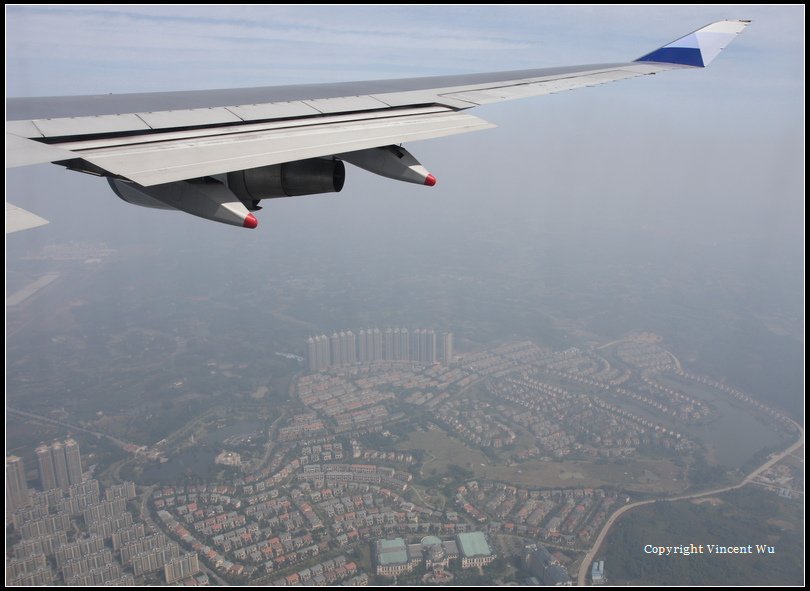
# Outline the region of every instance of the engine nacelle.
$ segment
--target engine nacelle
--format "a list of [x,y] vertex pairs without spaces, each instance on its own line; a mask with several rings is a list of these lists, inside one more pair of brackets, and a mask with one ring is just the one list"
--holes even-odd
[[309,159],[231,172],[227,174],[227,184],[231,191],[246,203],[256,203],[260,200],[265,199],[335,192],[341,192],[345,181],[345,166],[341,160],[321,158]]
[[155,195],[151,194],[150,190],[122,180],[111,178],[106,178],[113,191],[119,198],[128,203],[142,207],[155,209],[176,210],[177,208],[162,201]]
[[337,157],[363,169],[381,176],[406,182],[429,186],[435,186],[436,178],[409,152],[401,146],[390,145],[335,155]]
[[206,176],[206,178],[155,185],[146,187],[114,178],[108,178],[108,182],[115,193],[123,200],[129,203],[150,208],[179,210],[196,216],[226,224],[248,228],[257,228],[258,221],[241,200],[220,181]]

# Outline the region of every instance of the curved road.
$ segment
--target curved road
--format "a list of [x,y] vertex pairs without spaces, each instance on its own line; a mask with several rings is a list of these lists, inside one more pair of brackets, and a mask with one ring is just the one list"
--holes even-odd
[[587,574],[594,559],[613,524],[625,513],[634,508],[660,501],[674,501],[689,500],[719,494],[740,488],[750,483],[763,472],[804,445],[804,431],[795,421],[791,421],[800,433],[799,439],[792,445],[782,452],[771,456],[764,464],[757,468],[747,476],[738,484],[704,492],[677,496],[664,499],[653,499],[635,502],[624,506],[617,510],[606,522],[599,534],[591,550],[587,553],[580,566],[577,581],[577,586],[585,586]]
[[[603,349],[608,347],[612,345],[624,342],[632,342],[635,340],[631,337],[628,338],[618,339],[596,347],[597,350]],[[672,352],[665,349],[670,356],[673,360],[676,366],[679,371],[683,371],[680,361],[678,359]]]

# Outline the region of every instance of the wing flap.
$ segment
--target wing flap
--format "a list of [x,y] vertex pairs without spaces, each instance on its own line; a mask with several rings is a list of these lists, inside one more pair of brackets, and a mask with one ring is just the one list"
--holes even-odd
[[371,96],[355,96],[351,97],[346,97],[321,99],[301,101],[307,105],[315,109],[319,112],[325,114],[382,109],[389,108],[389,105]]
[[266,120],[313,116],[319,114],[318,110],[302,101],[296,101],[292,102],[285,102],[261,104],[257,104],[239,105],[227,109],[246,121]]
[[177,111],[164,111],[144,113],[139,113],[136,115],[152,129],[179,127],[189,127],[226,124],[241,123],[243,120],[228,109],[224,108],[196,109]]
[[77,135],[87,135],[139,131],[147,131],[152,128],[136,114],[120,114],[118,115],[106,115],[91,117],[44,119],[34,120],[33,122],[45,138]]
[[453,112],[441,112],[406,116],[327,123],[219,135],[152,142],[132,145],[100,147],[77,151],[82,158],[108,171],[147,186],[224,173],[239,170],[405,142],[446,136],[489,128],[493,125],[475,116]]
[[652,64],[644,62],[597,67],[561,68],[552,70],[517,72],[500,80],[444,86],[429,89],[282,102],[120,114],[42,119],[9,122],[19,129],[18,135],[58,139],[110,135],[124,133],[158,133],[174,129],[192,129],[207,126],[248,124],[257,122],[308,117],[381,111],[393,109],[434,105],[457,110],[466,109],[477,105],[560,92],[680,67],[673,64]]
[[186,140],[211,138],[215,136],[231,136],[251,132],[307,127],[355,121],[397,117],[402,118],[433,113],[449,113],[448,109],[441,107],[427,107],[414,109],[404,109],[313,117],[296,117],[288,119],[275,119],[259,123],[255,122],[220,127],[174,130],[164,130],[146,135],[115,136],[89,139],[75,138],[54,144],[67,150],[84,151],[97,148],[107,148],[123,146],[130,146],[186,139]]
[[62,148],[41,143],[40,142],[18,136],[11,133],[5,133],[5,166],[8,168],[70,159],[78,157],[77,155],[68,150]]
[[42,134],[36,126],[33,121],[19,120],[21,121],[7,121],[5,128],[6,133],[16,135],[23,138],[41,138]]

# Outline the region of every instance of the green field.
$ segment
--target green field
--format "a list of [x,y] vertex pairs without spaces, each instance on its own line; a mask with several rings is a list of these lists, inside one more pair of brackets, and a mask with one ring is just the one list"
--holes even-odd
[[398,444],[397,448],[402,450],[421,449],[427,452],[422,473],[426,476],[436,473],[441,474],[447,473],[447,467],[452,464],[475,471],[477,476],[481,464],[490,465],[492,461],[480,451],[472,449],[457,439],[450,437],[442,431],[436,430],[431,430],[424,432],[418,431],[413,433],[406,439]]
[[415,432],[397,445],[398,449],[421,449],[427,452],[422,475],[426,477],[436,474],[447,474],[449,465],[456,465],[474,472],[476,478],[508,482],[531,488],[595,487],[607,485],[619,486],[626,490],[647,493],[677,492],[686,489],[684,481],[674,480],[681,470],[668,460],[638,460],[625,464],[600,464],[584,461],[558,462],[529,461],[514,466],[496,465],[479,450],[470,448],[462,442],[437,429],[424,432]]

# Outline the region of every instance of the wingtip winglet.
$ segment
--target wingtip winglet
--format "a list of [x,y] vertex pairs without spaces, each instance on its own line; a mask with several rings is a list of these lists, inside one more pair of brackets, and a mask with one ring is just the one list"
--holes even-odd
[[651,62],[675,64],[696,67],[705,67],[742,32],[751,21],[740,19],[714,22],[637,59],[636,62]]

